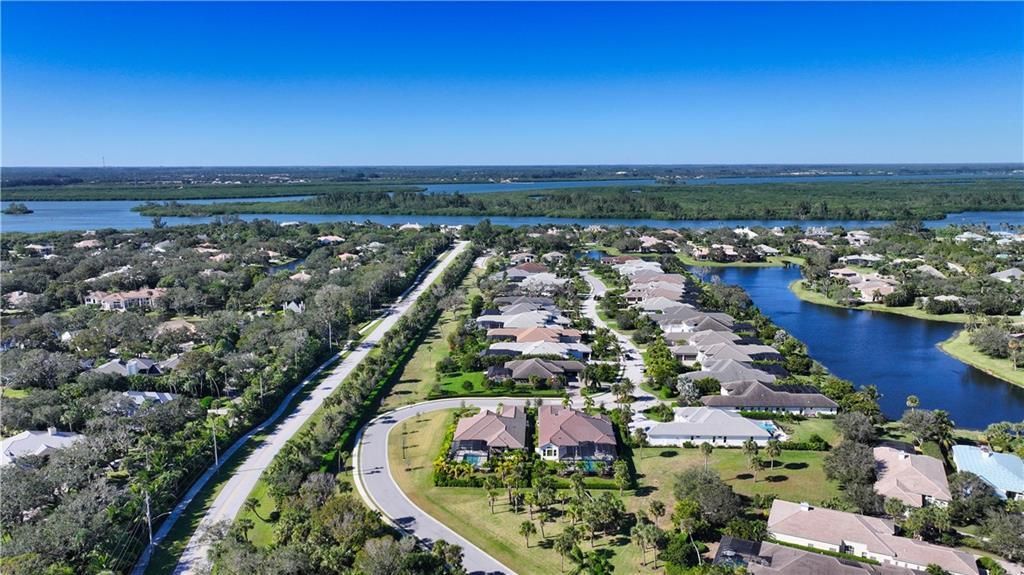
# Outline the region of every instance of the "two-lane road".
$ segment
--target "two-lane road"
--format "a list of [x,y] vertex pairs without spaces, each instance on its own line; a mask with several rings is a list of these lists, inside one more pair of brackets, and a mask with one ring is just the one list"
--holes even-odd
[[428,545],[440,539],[461,546],[464,552],[463,563],[468,573],[504,574],[514,575],[515,571],[480,549],[468,540],[422,510],[409,499],[395,481],[388,462],[388,435],[405,420],[433,411],[458,408],[464,405],[494,410],[500,402],[505,405],[526,405],[524,398],[491,398],[485,399],[458,398],[425,402],[401,408],[382,414],[367,424],[361,431],[353,461],[357,489],[364,500],[396,526]]
[[[366,357],[391,329],[412,307],[419,298],[468,246],[470,242],[458,242],[455,247],[388,309],[378,325],[364,338],[358,348],[342,359],[332,371],[285,419],[281,421],[259,446],[253,450],[231,478],[227,481],[202,519],[183,552],[175,569],[175,574],[202,573],[209,571],[207,556],[209,548],[206,535],[211,526],[219,522],[234,520],[262,473],[270,464],[274,457],[323,403],[326,399]],[[156,544],[163,540],[184,508],[180,505],[153,537]],[[132,573],[142,575],[148,563],[150,548]],[[232,448],[240,447],[241,441]]]

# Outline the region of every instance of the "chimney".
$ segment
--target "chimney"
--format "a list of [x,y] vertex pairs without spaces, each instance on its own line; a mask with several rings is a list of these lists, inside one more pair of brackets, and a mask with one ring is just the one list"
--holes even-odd
[[51,426],[47,428],[47,431],[48,435],[53,436],[57,435],[58,432],[56,427]]

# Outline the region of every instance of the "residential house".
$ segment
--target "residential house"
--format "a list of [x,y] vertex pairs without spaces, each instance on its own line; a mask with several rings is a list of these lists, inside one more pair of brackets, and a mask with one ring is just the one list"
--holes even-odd
[[883,564],[923,571],[930,565],[937,565],[953,575],[981,575],[974,556],[966,552],[913,539],[896,536],[893,523],[888,520],[835,510],[813,507],[806,503],[797,503],[776,499],[772,505],[768,520],[768,535],[781,542],[852,555],[876,561]]
[[774,386],[767,382],[752,380],[740,380],[731,382],[723,382],[720,394],[701,397],[701,402],[706,406],[741,411],[761,411],[777,413],[787,413],[807,416],[828,415],[837,414],[839,404],[809,386]]
[[635,426],[644,428],[647,434],[649,444],[653,446],[681,446],[686,443],[696,444],[707,443],[719,446],[742,446],[747,440],[753,440],[759,445],[764,445],[775,435],[755,421],[745,418],[735,412],[721,409],[705,407],[676,407],[674,420],[670,422],[645,421]]
[[773,383],[776,379],[775,375],[753,368],[746,364],[729,359],[712,361],[707,364],[702,364],[702,370],[681,374],[679,378],[693,381],[705,378],[712,378],[724,385],[732,382],[755,381],[767,384]]
[[485,329],[498,328],[554,327],[566,326],[571,323],[569,319],[554,312],[543,310],[536,310],[522,313],[507,315],[500,313],[486,313],[476,318],[476,322],[478,326]]
[[871,234],[863,230],[852,230],[846,234],[845,238],[850,245],[861,247],[876,241],[871,235]]
[[615,459],[617,451],[616,437],[611,421],[603,414],[594,416],[572,409],[567,409],[560,406],[543,405],[538,408],[537,420],[538,424],[537,451],[543,460],[556,461],[609,461]]
[[56,427],[50,427],[45,431],[27,430],[0,441],[0,466],[7,465],[15,462],[18,458],[28,456],[44,456],[54,451],[66,448],[86,437],[76,433],[57,431]]
[[953,460],[958,471],[965,471],[973,473],[991,485],[1002,499],[1024,500],[1024,461],[1018,456],[1011,453],[1000,453],[994,452],[987,448],[963,445],[954,445],[953,450]]
[[973,242],[982,241],[986,241],[989,239],[984,235],[982,235],[975,232],[968,231],[959,234],[954,237],[954,241],[958,243]]
[[562,342],[533,341],[529,342],[499,342],[492,344],[481,355],[538,356],[557,356],[565,358],[572,358],[584,361],[588,360],[592,352],[590,346],[577,342],[564,343]]
[[119,358],[107,362],[93,369],[94,372],[99,373],[124,376],[143,375],[159,375],[162,373],[157,361],[147,358],[143,358],[139,357],[130,359],[126,361]]
[[765,244],[759,244],[754,247],[754,251],[760,255],[764,257],[768,257],[777,256],[781,254],[780,250]]
[[945,506],[952,500],[943,462],[935,458],[926,455],[910,453],[887,446],[878,446],[873,449],[876,466],[876,474],[875,491],[886,498],[896,498],[911,507],[919,508],[927,504]]
[[451,452],[453,459],[480,465],[486,461],[491,455],[512,449],[525,449],[527,420],[525,410],[519,406],[506,406],[499,413],[484,409],[475,415],[459,419],[452,441]]
[[545,327],[528,327],[526,328],[497,328],[488,330],[487,335],[488,340],[495,341],[513,341],[521,343],[533,342],[578,343],[583,335],[576,329],[557,327],[553,328]]
[[1010,283],[1014,281],[1019,281],[1024,280],[1024,270],[1012,266],[1011,268],[990,274],[991,277],[1005,283]]
[[866,254],[856,254],[839,257],[838,261],[846,265],[857,265],[870,267],[876,265],[885,259],[881,256],[874,254],[864,253]]
[[741,568],[750,575],[919,575],[919,573],[904,567],[855,562],[848,559],[825,555],[770,542],[756,542],[725,536],[720,541],[713,563],[714,565],[732,568]]
[[551,264],[557,263],[564,259],[566,255],[560,252],[556,251],[552,251],[541,255],[541,261]]
[[99,305],[104,311],[123,311],[133,308],[152,308],[158,300],[166,295],[166,288],[157,288],[116,292],[92,291],[86,297],[84,302],[88,305]]
[[533,254],[528,252],[520,252],[509,255],[510,264],[514,266],[535,261],[537,257]]
[[324,235],[318,237],[318,242],[322,245],[331,245],[343,243],[345,240],[344,238],[336,235]]
[[517,383],[525,383],[533,379],[544,381],[562,381],[569,383],[576,382],[586,366],[582,363],[574,360],[550,360],[534,358],[506,362],[501,366],[491,366],[485,374],[488,379],[496,381],[511,380]]

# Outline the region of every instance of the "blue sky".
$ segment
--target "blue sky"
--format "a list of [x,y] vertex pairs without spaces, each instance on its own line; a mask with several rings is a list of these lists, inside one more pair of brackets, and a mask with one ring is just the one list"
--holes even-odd
[[104,156],[108,165],[256,165],[936,162],[1023,161],[1024,143],[1024,3],[795,4],[554,4],[106,3],[5,3],[2,21],[2,165],[99,165]]

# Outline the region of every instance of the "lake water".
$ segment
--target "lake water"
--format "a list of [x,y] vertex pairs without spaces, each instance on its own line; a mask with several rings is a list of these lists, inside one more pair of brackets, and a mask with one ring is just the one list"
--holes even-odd
[[960,328],[955,324],[921,320],[884,313],[834,308],[803,302],[788,289],[789,284],[801,277],[799,268],[716,268],[711,272],[724,282],[744,287],[757,306],[777,324],[808,345],[809,354],[838,376],[860,385],[876,385],[882,394],[881,406],[888,417],[898,419],[905,409],[905,400],[908,395],[918,395],[922,408],[947,410],[958,426],[979,429],[997,421],[1021,421],[1024,417],[1024,389],[999,380],[946,355],[936,346]]

